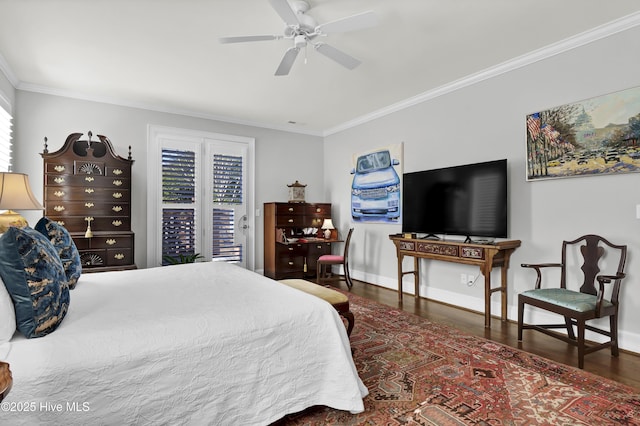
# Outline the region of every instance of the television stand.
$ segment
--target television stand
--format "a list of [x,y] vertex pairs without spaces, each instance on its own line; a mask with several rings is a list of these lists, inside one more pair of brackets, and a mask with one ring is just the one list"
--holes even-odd
[[[485,302],[485,327],[491,328],[491,295],[495,292],[501,292],[501,321],[507,321],[507,274],[510,256],[515,249],[521,245],[521,240],[513,240],[479,244],[471,242],[438,241],[406,238],[396,235],[388,236],[396,246],[398,275],[398,299],[401,304],[403,298],[402,285],[403,275],[411,274],[414,276],[415,298],[419,298],[420,278],[419,259],[439,260],[464,264],[477,265],[484,276],[485,288],[484,296]],[[501,287],[491,287],[491,272],[494,266],[501,266]],[[403,271],[403,260],[406,255],[414,258],[414,267],[412,271]]]
[[440,240],[442,239],[435,234],[430,233],[422,237],[420,237],[420,239],[429,240]]

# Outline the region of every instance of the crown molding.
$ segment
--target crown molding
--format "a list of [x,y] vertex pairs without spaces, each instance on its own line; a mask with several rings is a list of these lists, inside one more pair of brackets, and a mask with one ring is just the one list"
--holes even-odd
[[87,95],[82,93],[21,82],[17,85],[16,89],[44,94],[88,101],[158,112],[185,116],[223,122],[230,124],[235,124],[247,126],[302,134],[323,137],[322,131],[316,131],[305,129],[291,127],[274,125],[270,123],[259,122],[239,119],[227,116],[208,114],[195,111],[160,106],[155,104],[140,103],[118,98],[102,96]]
[[15,75],[12,69],[2,54],[0,52],[0,71],[3,73],[10,83],[14,88],[18,86],[19,82],[18,78]]
[[323,136],[329,136],[419,104],[483,81],[518,69],[610,36],[640,25],[640,11],[610,22],[576,35],[496,65],[412,97],[328,129],[324,131]]

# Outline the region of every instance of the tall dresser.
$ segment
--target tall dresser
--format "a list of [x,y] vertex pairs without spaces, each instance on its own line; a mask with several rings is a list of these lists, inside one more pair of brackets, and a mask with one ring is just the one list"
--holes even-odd
[[70,233],[79,251],[84,272],[95,272],[113,270],[134,269],[134,234],[131,229],[131,169],[133,163],[130,146],[128,158],[124,158],[115,154],[111,143],[106,136],[98,135],[98,140],[92,140],[92,133],[88,132],[87,140],[80,140],[82,133],[74,133],[68,136],[61,149],[55,152],[49,152],[46,139],[42,156],[44,160],[44,197],[45,215],[63,225]]
[[[331,244],[339,241],[318,237],[323,234],[319,230],[325,219],[331,218],[331,203],[299,203],[273,202],[264,204],[264,275],[274,279],[316,277],[316,264],[319,256],[331,253]],[[316,233],[309,234],[310,228],[317,228]]]

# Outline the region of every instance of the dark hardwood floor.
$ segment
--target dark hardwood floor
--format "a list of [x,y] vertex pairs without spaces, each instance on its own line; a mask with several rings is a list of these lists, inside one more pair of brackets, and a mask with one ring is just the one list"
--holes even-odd
[[[498,318],[492,318],[492,325],[490,329],[484,327],[484,314],[474,312],[449,305],[421,298],[417,300],[411,295],[405,294],[403,298],[403,305],[399,304],[396,291],[354,280],[352,293],[392,307],[401,309],[433,321],[451,326],[473,335],[480,336],[504,344],[565,364],[577,367],[577,348],[561,341],[532,330],[524,330],[523,342],[517,342],[517,323],[509,321],[503,322]],[[625,384],[640,390],[640,355],[622,350],[619,357],[612,357],[608,348],[599,351],[586,355],[584,370]],[[345,281],[339,281],[331,284],[342,289],[347,289]]]

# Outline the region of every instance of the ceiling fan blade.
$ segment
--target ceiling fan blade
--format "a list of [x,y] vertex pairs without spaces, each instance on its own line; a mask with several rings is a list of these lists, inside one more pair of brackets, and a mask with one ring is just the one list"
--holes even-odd
[[289,72],[298,54],[300,49],[295,47],[290,47],[286,52],[282,59],[280,64],[276,70],[275,75],[278,76],[288,75]]
[[270,35],[255,35],[251,36],[238,36],[220,37],[219,42],[223,44],[231,43],[252,42],[256,41],[275,40],[281,38],[280,36]]
[[287,26],[295,26],[299,25],[299,21],[294,11],[287,0],[269,0],[270,3],[275,10]]
[[321,32],[325,34],[352,31],[376,26],[378,23],[377,17],[373,11],[369,11],[354,15],[320,25],[316,27],[316,31]]
[[314,46],[316,50],[320,53],[342,65],[347,68],[351,70],[355,68],[362,63],[361,61],[325,43],[319,43]]

